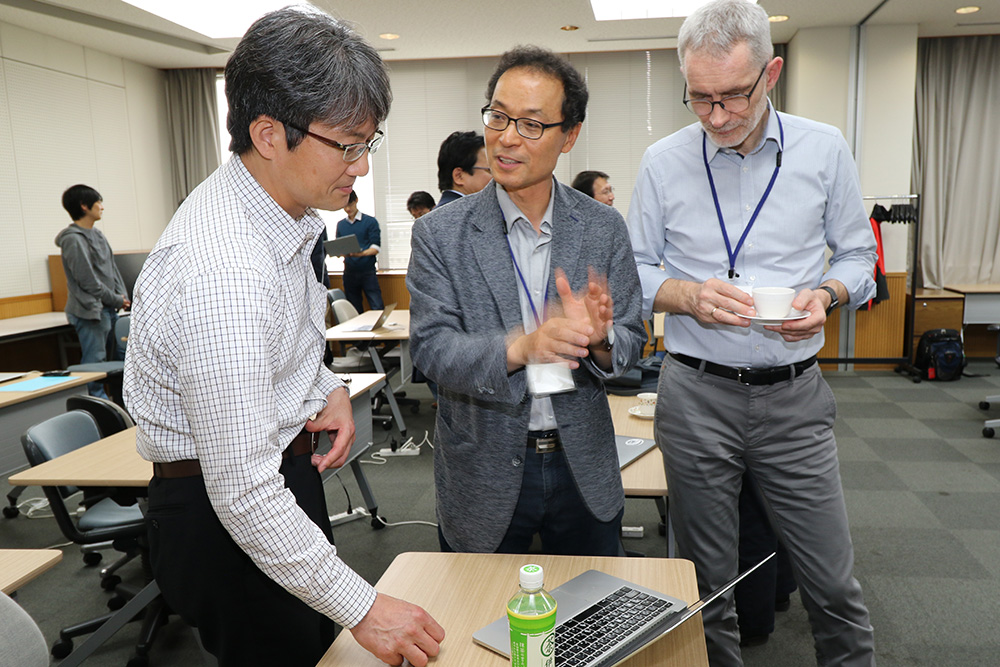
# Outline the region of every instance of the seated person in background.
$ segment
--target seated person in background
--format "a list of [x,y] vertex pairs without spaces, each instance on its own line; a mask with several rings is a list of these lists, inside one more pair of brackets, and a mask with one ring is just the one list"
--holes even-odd
[[347,205],[342,208],[348,216],[337,223],[336,233],[338,238],[352,234],[356,236],[362,251],[345,255],[343,279],[344,291],[348,300],[359,313],[363,312],[362,292],[366,298],[371,309],[380,310],[384,307],[382,296],[376,273],[376,256],[380,251],[381,235],[378,221],[372,216],[359,212],[357,193],[352,190]]
[[614,199],[614,188],[608,182],[609,176],[604,172],[593,170],[579,172],[572,182],[573,188],[609,206],[613,205]]
[[490,181],[492,176],[486,157],[483,135],[471,131],[465,132],[456,131],[447,137],[440,146],[437,162],[438,166],[438,186],[442,193],[438,205],[442,206],[464,196],[480,192]]
[[414,219],[418,219],[422,216],[431,211],[435,206],[435,202],[432,196],[428,193],[424,191],[415,191],[409,197],[406,204],[407,210]]
[[[68,294],[65,310],[68,320],[76,329],[81,347],[81,363],[95,363],[107,361],[109,356],[116,357],[117,345],[113,334],[119,310],[130,306],[125,285],[114,259],[112,250],[105,236],[94,225],[102,218],[104,207],[101,195],[93,188],[79,183],[67,189],[62,196],[62,204],[74,222],[58,233],[54,243],[61,248],[62,262],[66,278]],[[88,384],[88,390],[91,395],[107,399],[107,394],[99,381]]]

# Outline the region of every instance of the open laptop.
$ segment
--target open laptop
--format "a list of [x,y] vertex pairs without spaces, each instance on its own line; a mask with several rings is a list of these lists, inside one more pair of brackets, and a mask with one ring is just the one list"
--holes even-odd
[[[689,606],[680,599],[668,596],[596,570],[588,570],[549,592],[557,601],[556,649],[555,667],[613,667],[620,664],[681,625],[775,555],[773,552],[757,564],[732,579],[721,587]],[[510,636],[507,618],[503,617],[474,633],[473,642],[510,658]]]
[[361,248],[356,236],[352,234],[329,240],[324,243],[324,248],[328,256],[343,256],[351,253],[360,252]]
[[347,329],[348,331],[357,332],[361,332],[376,331],[384,326],[397,303],[393,303],[384,307],[381,313],[375,322],[371,325],[365,324],[360,325]]
[[620,466],[623,470],[628,465],[651,449],[655,446],[655,440],[649,439],[618,435],[615,436],[618,457]]

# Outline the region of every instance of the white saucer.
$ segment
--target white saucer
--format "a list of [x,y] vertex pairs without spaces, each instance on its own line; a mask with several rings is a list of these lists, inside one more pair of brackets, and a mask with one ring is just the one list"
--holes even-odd
[[801,320],[809,316],[811,312],[793,309],[790,315],[784,318],[767,318],[759,316],[748,316],[737,313],[733,313],[740,317],[762,325],[781,325],[783,322]]
[[629,414],[637,417],[643,419],[650,419],[650,420],[654,418],[654,414],[649,414],[645,413],[640,410],[640,406],[633,406],[628,409]]

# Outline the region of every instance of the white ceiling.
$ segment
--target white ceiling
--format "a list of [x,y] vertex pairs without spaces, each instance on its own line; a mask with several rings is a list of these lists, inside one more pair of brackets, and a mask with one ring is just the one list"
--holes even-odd
[[[356,28],[380,49],[385,60],[404,60],[498,55],[515,44],[533,43],[566,53],[674,48],[681,19],[661,19],[595,22],[589,0],[407,0],[312,0],[313,4],[355,24]],[[159,68],[223,66],[237,40],[212,40],[118,0],[0,0],[0,22],[12,24]],[[777,43],[787,42],[802,28],[856,25],[870,15],[868,25],[919,24],[919,36],[1000,34],[1000,3],[995,0],[758,0],[768,13],[789,15],[789,21],[772,25],[772,38]],[[955,15],[954,8],[977,3],[984,8],[976,14]],[[377,36],[389,32],[401,35],[391,42]],[[567,23],[580,28],[570,33],[559,29]]]

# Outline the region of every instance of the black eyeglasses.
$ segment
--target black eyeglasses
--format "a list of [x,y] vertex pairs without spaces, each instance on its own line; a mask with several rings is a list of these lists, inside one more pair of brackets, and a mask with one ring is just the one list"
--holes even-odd
[[283,124],[311,137],[326,145],[343,151],[343,159],[347,162],[353,162],[358,160],[368,151],[373,154],[377,151],[384,139],[384,133],[380,130],[376,130],[374,137],[370,141],[348,144],[343,144],[336,141],[288,123]]
[[530,139],[540,139],[546,129],[562,125],[563,121],[547,124],[531,118],[513,118],[502,112],[486,106],[482,110],[484,125],[489,129],[497,131],[504,131],[511,122],[515,123],[516,131],[523,137]]
[[687,88],[685,83],[683,102],[689,111],[700,117],[707,117],[713,112],[716,105],[731,113],[744,113],[750,106],[750,100],[766,69],[765,65],[749,92],[745,94],[728,96],[718,101],[713,101],[705,99],[686,99]]

